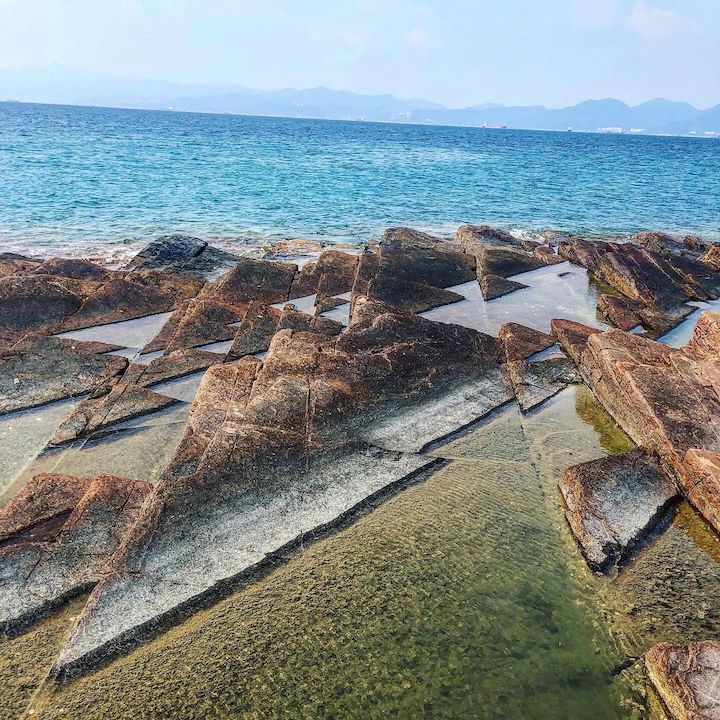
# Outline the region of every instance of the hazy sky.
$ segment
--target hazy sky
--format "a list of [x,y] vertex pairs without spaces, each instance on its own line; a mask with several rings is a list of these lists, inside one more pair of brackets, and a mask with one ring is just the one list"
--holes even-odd
[[55,0],[0,0],[0,67],[13,68],[59,64],[111,74],[188,82],[235,84],[264,89],[325,86],[365,93],[392,93],[401,97],[423,97],[454,106],[491,102],[561,106],[589,98],[613,96],[634,104],[660,95],[706,107],[720,102],[720,0],[375,0]]

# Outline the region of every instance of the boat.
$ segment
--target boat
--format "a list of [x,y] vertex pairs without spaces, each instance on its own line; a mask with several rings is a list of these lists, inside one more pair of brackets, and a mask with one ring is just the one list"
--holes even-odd
[[507,129],[507,126],[505,125],[491,124],[487,122],[485,122],[481,127],[485,129]]

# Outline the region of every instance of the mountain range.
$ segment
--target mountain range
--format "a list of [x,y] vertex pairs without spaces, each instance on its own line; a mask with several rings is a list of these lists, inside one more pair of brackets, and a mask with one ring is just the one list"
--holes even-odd
[[231,85],[184,84],[136,78],[121,78],[56,66],[18,70],[0,70],[0,100],[165,110],[350,120],[474,126],[488,124],[527,129],[597,131],[606,128],[620,128],[657,134],[720,134],[720,104],[705,110],[698,109],[688,103],[656,99],[632,107],[616,99],[588,100],[570,107],[554,109],[543,106],[509,106],[493,103],[463,108],[450,108],[424,99],[400,99],[391,95],[365,95],[325,88],[272,90],[266,91]]

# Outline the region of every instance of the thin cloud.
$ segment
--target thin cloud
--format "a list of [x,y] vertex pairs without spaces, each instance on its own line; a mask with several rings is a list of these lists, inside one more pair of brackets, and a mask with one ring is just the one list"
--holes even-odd
[[676,28],[678,21],[677,15],[671,10],[655,8],[643,0],[636,3],[626,21],[626,26],[630,29],[642,35],[660,37],[669,35]]

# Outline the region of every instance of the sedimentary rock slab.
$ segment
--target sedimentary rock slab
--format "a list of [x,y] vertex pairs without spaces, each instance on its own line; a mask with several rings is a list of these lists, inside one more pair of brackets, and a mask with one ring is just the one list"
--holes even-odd
[[93,392],[98,386],[112,386],[127,366],[127,360],[121,357],[80,352],[83,344],[54,338],[38,340],[22,349],[0,355],[0,414],[39,405],[60,399],[78,396]]
[[718,509],[720,478],[711,459],[720,449],[720,356],[698,357],[693,350],[677,350],[631,333],[615,330],[598,333],[589,328],[583,330],[559,320],[553,327],[560,343],[576,363],[585,381],[592,389],[595,395],[630,437],[638,444],[659,455],[665,466],[674,473],[682,491],[714,528],[720,533],[720,513]]
[[713,641],[704,641],[685,645],[661,643],[650,649],[645,656],[645,668],[650,681],[673,720],[717,720],[720,716],[720,643]]
[[351,290],[357,270],[359,256],[332,250],[326,250],[320,256],[316,262],[307,263],[301,268],[292,285],[290,293],[290,299],[302,297],[318,293],[330,296],[341,294]]
[[[83,482],[80,478],[45,475],[36,477],[0,514],[0,527],[11,528],[0,543],[0,626],[5,632],[19,629],[51,610],[66,599],[96,583],[103,573],[108,559],[117,546],[123,534],[136,518],[149,488],[148,484],[105,475]],[[48,522],[57,518],[57,527],[48,528]],[[49,514],[54,508],[59,512],[55,516]]]
[[498,338],[502,343],[507,361],[523,360],[555,344],[555,340],[552,335],[545,333],[518,323],[508,322],[501,326],[498,333]]
[[660,468],[657,460],[640,448],[628,452],[577,465],[567,469],[558,484],[567,505],[566,519],[590,566],[606,571],[639,543],[678,494],[676,486]]
[[521,289],[527,288],[528,286],[520,282],[509,280],[503,277],[493,274],[487,273],[480,276],[478,280],[482,293],[483,299],[487,301],[495,299]]

